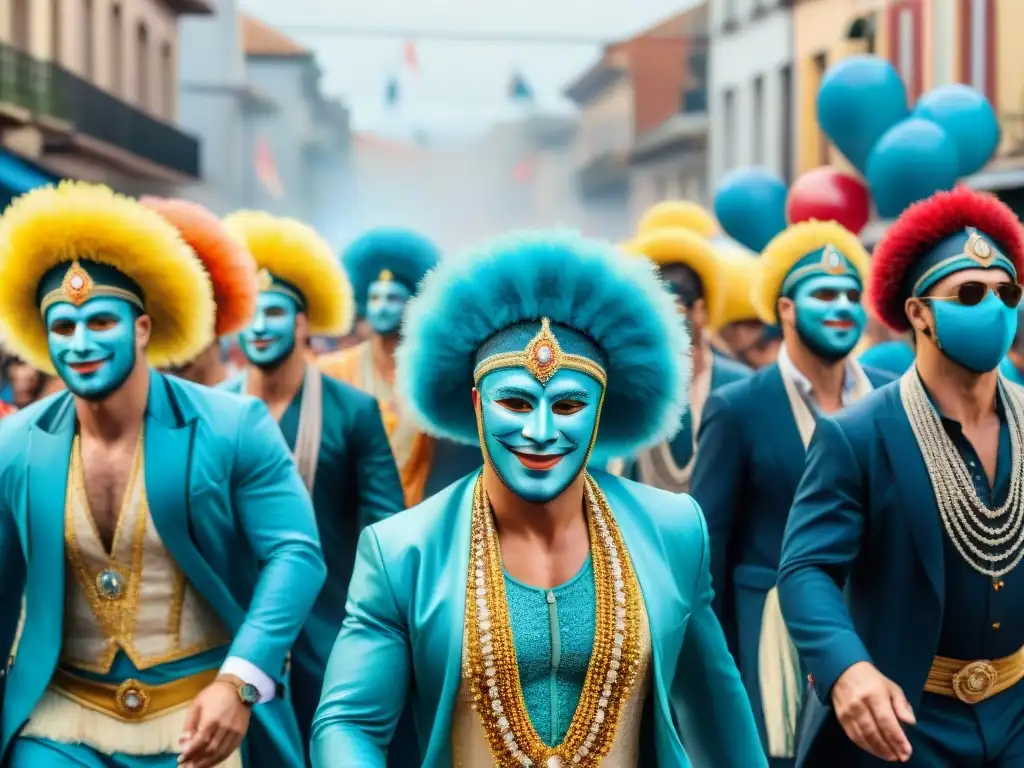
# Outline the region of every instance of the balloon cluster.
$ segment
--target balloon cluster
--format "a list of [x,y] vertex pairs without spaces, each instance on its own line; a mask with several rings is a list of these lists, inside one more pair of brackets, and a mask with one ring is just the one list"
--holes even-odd
[[818,94],[817,105],[818,120],[826,136],[867,181],[880,216],[890,218],[899,215],[907,206],[940,190],[952,188],[958,180],[980,170],[994,154],[999,142],[999,126],[992,106],[982,94],[969,86],[957,84],[938,87],[921,97],[911,112],[904,83],[889,61],[873,56],[854,56],[841,61],[826,72]]

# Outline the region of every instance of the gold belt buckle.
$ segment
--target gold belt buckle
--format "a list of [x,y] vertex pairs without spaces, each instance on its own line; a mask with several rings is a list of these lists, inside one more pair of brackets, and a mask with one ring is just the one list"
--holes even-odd
[[986,660],[980,660],[967,664],[954,674],[952,680],[953,692],[959,700],[967,704],[975,704],[988,698],[991,694],[998,680],[998,673],[992,663]]
[[145,686],[136,679],[128,679],[120,684],[115,694],[117,707],[120,713],[127,718],[139,718],[145,715],[150,705],[151,697]]

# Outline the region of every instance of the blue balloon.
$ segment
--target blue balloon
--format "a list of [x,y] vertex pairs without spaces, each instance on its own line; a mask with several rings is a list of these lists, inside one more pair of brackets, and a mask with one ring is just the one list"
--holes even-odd
[[719,223],[727,235],[751,250],[759,252],[779,233],[786,228],[785,210],[787,193],[785,183],[762,167],[748,167],[735,170],[722,178],[717,187],[714,200],[714,212]]
[[1000,129],[994,110],[985,96],[972,87],[960,83],[938,87],[920,98],[914,110],[914,116],[929,120],[943,128],[956,144],[959,156],[959,177],[968,176],[982,169],[994,155],[1000,141]]
[[853,56],[840,61],[826,71],[817,96],[817,110],[818,120],[825,135],[858,171],[865,173],[869,155],[877,141],[891,128],[909,115],[908,102],[905,86],[897,71],[888,61],[874,56]]
[[924,118],[910,117],[887,131],[873,149],[868,160],[866,177],[879,214],[882,218],[895,218],[909,205],[925,198],[938,191],[952,189],[959,177],[959,160],[956,143],[942,127]]

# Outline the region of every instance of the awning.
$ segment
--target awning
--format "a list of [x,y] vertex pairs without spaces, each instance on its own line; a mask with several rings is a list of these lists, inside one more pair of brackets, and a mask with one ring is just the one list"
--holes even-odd
[[18,196],[37,187],[52,184],[58,180],[33,164],[4,149],[0,149],[0,198]]

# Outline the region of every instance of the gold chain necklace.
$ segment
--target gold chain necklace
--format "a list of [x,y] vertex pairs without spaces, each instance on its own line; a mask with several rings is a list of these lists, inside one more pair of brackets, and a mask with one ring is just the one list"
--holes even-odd
[[596,599],[595,642],[579,702],[562,745],[553,748],[546,746],[531,723],[522,692],[505,592],[500,550],[491,509],[480,477],[474,491],[465,627],[468,653],[464,673],[470,688],[473,706],[482,723],[496,768],[590,768],[599,764],[612,748],[623,708],[635,684],[639,669],[641,642],[641,595],[629,556],[604,495],[588,473],[584,485],[590,535]]

